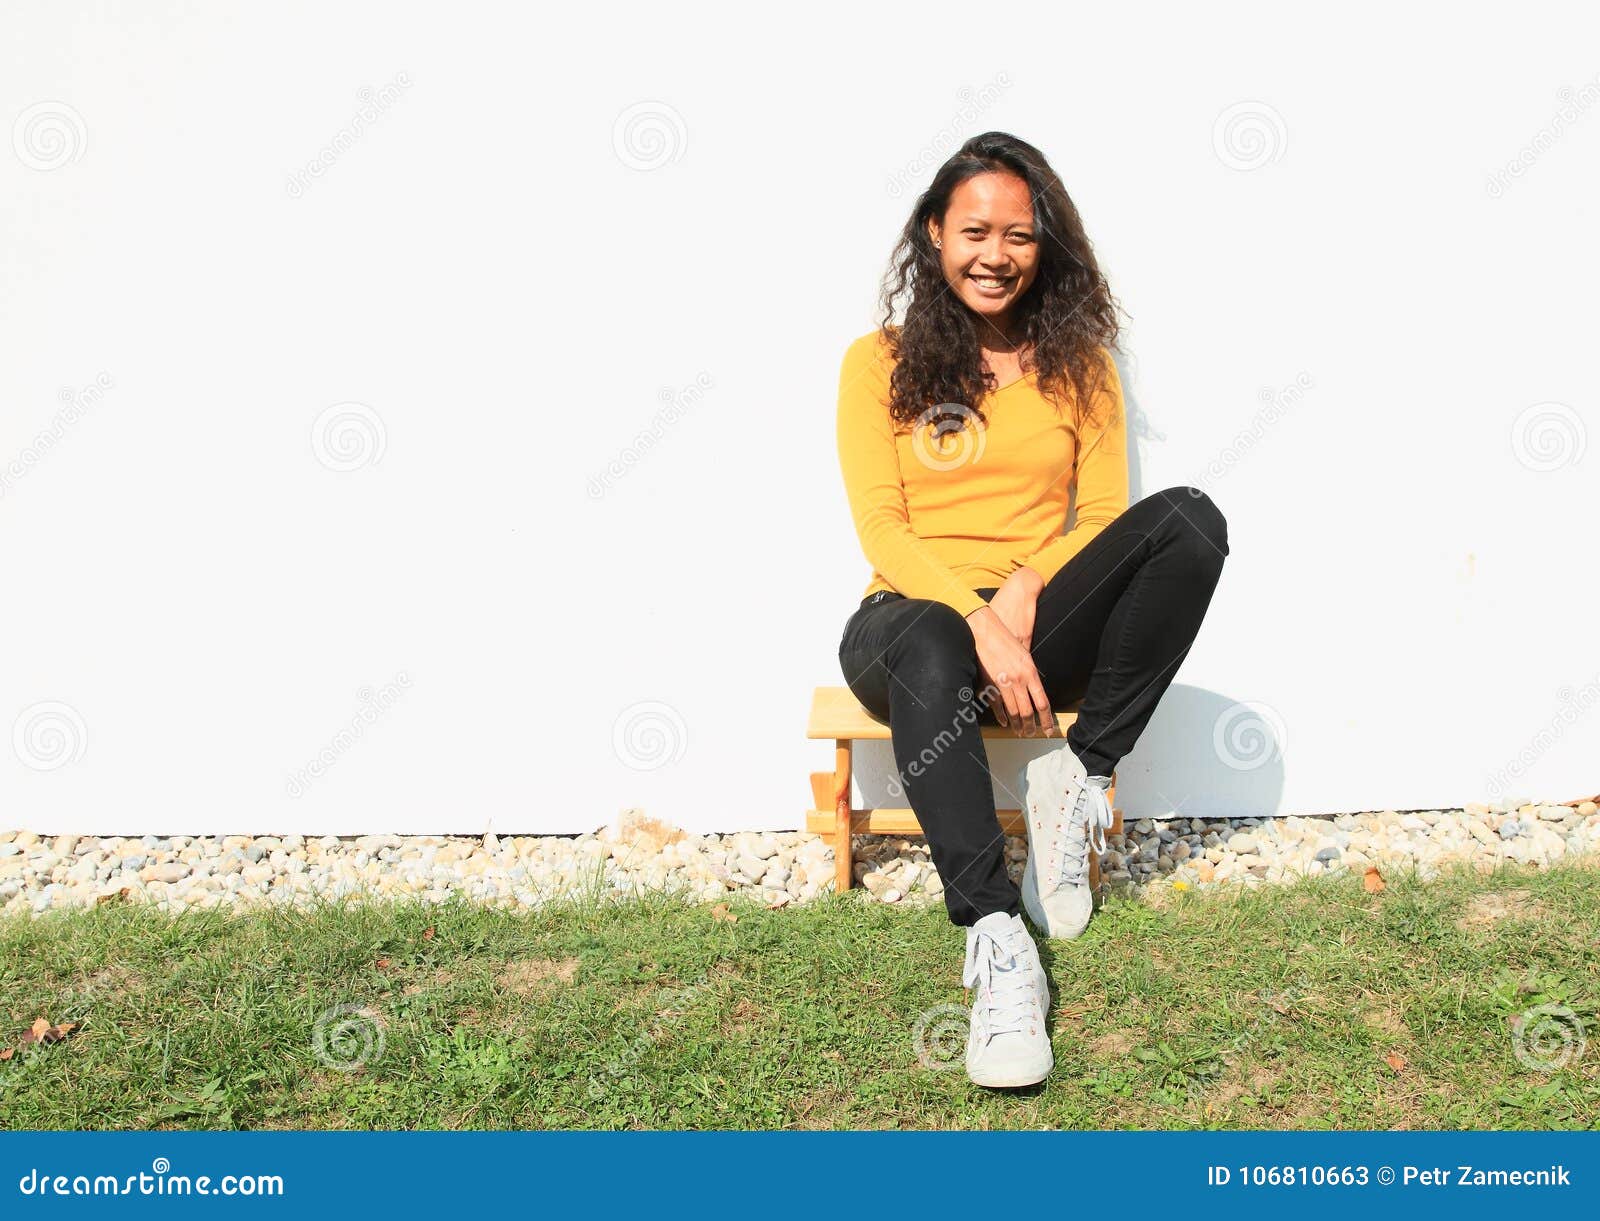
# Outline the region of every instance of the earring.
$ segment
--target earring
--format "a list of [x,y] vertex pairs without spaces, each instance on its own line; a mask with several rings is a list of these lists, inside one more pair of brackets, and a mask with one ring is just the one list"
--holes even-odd
[[942,242],[937,239],[934,243],[935,249],[942,249]]

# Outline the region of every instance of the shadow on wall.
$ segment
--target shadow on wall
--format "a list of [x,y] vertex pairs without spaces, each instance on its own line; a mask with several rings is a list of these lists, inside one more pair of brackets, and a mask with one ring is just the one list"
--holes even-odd
[[[1127,421],[1127,454],[1129,470],[1129,504],[1134,504],[1143,498],[1141,460],[1142,442],[1152,437],[1158,440],[1165,439],[1154,432],[1139,400],[1137,358],[1127,353],[1114,350],[1113,357],[1123,389],[1124,408]],[[1073,493],[1070,517],[1075,517],[1077,493]]]
[[1209,818],[1266,817],[1278,814],[1283,792],[1287,731],[1278,714],[1266,704],[1236,700],[1206,689],[1176,683],[1168,689],[1132,752],[1118,766],[1118,803],[1126,818],[1181,816]]
[[[1117,767],[1117,804],[1126,819],[1182,817],[1268,817],[1277,812],[1284,786],[1285,730],[1276,714],[1266,705],[1230,699],[1212,691],[1176,683],[1168,689],[1132,752]],[[890,742],[860,741],[854,745],[854,808],[903,807],[910,803],[901,795]],[[1031,758],[1065,746],[1061,741],[996,737],[985,739],[997,808],[1020,808],[1021,800],[1015,789],[1020,771]]]

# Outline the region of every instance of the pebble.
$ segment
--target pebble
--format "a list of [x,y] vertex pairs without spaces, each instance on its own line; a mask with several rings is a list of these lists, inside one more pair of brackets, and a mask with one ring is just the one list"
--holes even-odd
[[[405,897],[437,903],[457,894],[494,905],[526,909],[585,887],[596,872],[612,894],[672,887],[707,902],[741,890],[774,907],[807,902],[834,889],[834,861],[829,839],[800,832],[687,833],[631,811],[598,834],[531,836],[185,836],[103,837],[0,831],[0,912],[25,913],[87,905],[121,895],[174,912],[215,905],[296,904],[314,896]],[[1537,867],[1600,852],[1600,813],[1592,801],[1566,807],[1518,800],[1442,811],[1383,811],[1322,817],[1137,820],[1123,834],[1110,836],[1101,863],[1105,883],[1138,894],[1162,886],[1256,885],[1335,871],[1363,872],[1369,865],[1414,867],[1424,876],[1450,860],[1515,861]],[[942,904],[944,887],[921,837],[857,836],[853,872],[866,899],[905,905]],[[1011,876],[1019,878],[1029,850],[1024,837],[1007,837],[1004,853]]]

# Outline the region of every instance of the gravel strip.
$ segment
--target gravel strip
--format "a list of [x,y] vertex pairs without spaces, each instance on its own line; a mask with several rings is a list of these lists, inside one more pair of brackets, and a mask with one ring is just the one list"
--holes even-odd
[[[745,891],[776,907],[833,891],[833,851],[825,838],[801,832],[745,832],[696,836],[629,810],[613,825],[582,836],[264,836],[101,838],[72,835],[41,837],[29,831],[0,831],[0,913],[23,913],[117,901],[152,902],[171,912],[229,904],[303,903],[313,897],[417,897],[437,903],[457,894],[498,907],[531,907],[581,891],[620,895],[652,889],[680,890],[703,901]],[[1455,810],[1227,819],[1139,820],[1109,839],[1101,867],[1108,889],[1137,893],[1150,889],[1269,883],[1344,869],[1362,872],[1370,865],[1414,868],[1426,879],[1448,862],[1547,864],[1600,852],[1600,817],[1592,801],[1573,807],[1512,801]],[[868,895],[883,902],[941,902],[943,886],[922,838],[857,836],[855,876]],[[1013,878],[1021,880],[1026,841],[1008,836],[1006,853]]]

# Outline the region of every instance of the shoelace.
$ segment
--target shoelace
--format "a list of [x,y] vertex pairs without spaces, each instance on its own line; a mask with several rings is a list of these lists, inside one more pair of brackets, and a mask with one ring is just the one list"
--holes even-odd
[[1106,852],[1105,834],[1112,828],[1114,816],[1105,787],[1109,778],[1089,778],[1081,788],[1071,812],[1061,811],[1061,817],[1055,822],[1052,843],[1053,874],[1062,884],[1087,885],[1088,853],[1091,847],[1097,854]]
[[1021,951],[1021,946],[1014,929],[1012,934],[1004,937],[985,931],[978,931],[968,943],[963,973],[963,986],[976,989],[976,996],[984,1008],[983,1029],[989,1035],[1021,1030],[1041,1020],[1035,980]]

